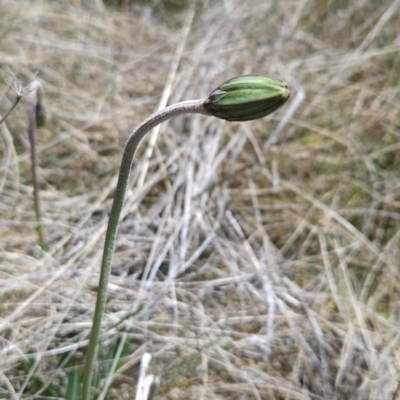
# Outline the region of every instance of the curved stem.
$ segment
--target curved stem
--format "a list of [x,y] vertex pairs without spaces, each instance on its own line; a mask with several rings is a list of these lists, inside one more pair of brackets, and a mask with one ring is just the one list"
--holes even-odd
[[107,297],[107,290],[119,221],[124,201],[131,170],[134,155],[138,145],[147,132],[159,124],[175,116],[190,113],[195,113],[209,115],[202,105],[206,99],[181,102],[170,106],[152,115],[139,125],[132,133],[129,138],[123,154],[115,196],[112,207],[107,230],[104,247],[98,291],[92,329],[91,331],[84,370],[82,396],[82,400],[89,400],[93,366],[96,354],[96,350],[100,331],[102,318],[104,313]]

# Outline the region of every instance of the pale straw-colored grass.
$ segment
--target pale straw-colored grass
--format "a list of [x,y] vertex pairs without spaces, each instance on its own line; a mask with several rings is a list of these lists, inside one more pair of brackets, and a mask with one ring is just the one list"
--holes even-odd
[[[147,350],[153,357],[149,372],[162,380],[158,399],[394,399],[400,396],[399,304],[400,149],[399,52],[400,0],[347,2],[227,0],[199,2],[198,7],[171,8],[169,2],[134,2],[131,13],[112,11],[97,13],[64,1],[34,2],[3,0],[0,4],[0,114],[5,114],[15,96],[4,81],[13,74],[27,83],[36,71],[43,84],[48,115],[46,126],[37,132],[43,223],[50,254],[42,254],[37,244],[26,128],[26,104],[23,99],[0,129],[0,399],[36,398],[48,388],[59,387],[58,398],[64,395],[69,366],[81,364],[93,314],[103,241],[123,147],[131,129],[161,105],[202,97],[227,78],[248,73],[266,74],[289,81],[293,95],[287,105],[270,117],[249,123],[230,123],[201,116],[180,117],[165,123],[142,144],[133,166],[131,185],[118,238],[101,343],[100,367],[112,364],[112,375],[104,377],[113,399],[133,399],[141,356]],[[111,361],[107,348],[123,354],[119,364]]]

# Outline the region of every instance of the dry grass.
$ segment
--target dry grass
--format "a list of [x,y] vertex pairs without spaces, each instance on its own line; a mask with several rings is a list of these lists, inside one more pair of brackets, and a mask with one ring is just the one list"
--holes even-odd
[[[400,1],[232,0],[204,2],[192,15],[191,7],[173,8],[171,2],[135,3],[131,11],[96,13],[63,1],[0,1],[0,115],[11,105],[14,95],[4,81],[11,72],[27,82],[37,70],[44,85],[48,115],[47,125],[38,132],[42,209],[49,254],[42,254],[37,244],[26,132],[26,104],[23,100],[0,128],[2,139],[0,146],[0,398],[64,398],[67,372],[81,363],[93,314],[104,233],[123,146],[132,128],[156,109],[162,96],[168,103],[202,97],[225,79],[241,74],[264,73],[289,81],[293,94],[291,102],[271,118],[244,124],[225,122],[201,116],[181,117],[162,125],[156,143],[146,140],[139,150],[133,170],[132,189],[126,202],[109,289],[110,298],[104,322],[99,372],[106,371],[118,346],[124,349],[112,376],[103,375],[112,381],[111,399],[133,399],[141,354],[146,350],[154,356],[150,372],[161,377],[160,399],[400,399],[398,385],[400,374],[399,322],[400,132]],[[146,150],[151,157],[143,174]],[[267,141],[273,131],[277,142]]]

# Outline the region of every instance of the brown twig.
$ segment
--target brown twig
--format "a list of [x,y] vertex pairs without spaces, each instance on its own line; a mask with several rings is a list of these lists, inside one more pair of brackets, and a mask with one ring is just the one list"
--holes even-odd
[[22,97],[22,95],[17,95],[17,96],[14,101],[11,107],[4,117],[0,120],[0,125],[1,125],[14,109],[17,105]]
[[[11,83],[6,80],[6,83],[16,92],[17,96],[8,112],[6,114],[0,121],[0,126],[14,109],[17,105],[23,96],[30,93],[37,87],[36,74],[34,78],[25,88],[22,84],[22,82],[13,75],[13,79]],[[41,91],[41,97],[40,101],[41,105],[41,109],[44,116],[43,100],[42,102],[43,91]],[[40,86],[42,84],[38,83]]]

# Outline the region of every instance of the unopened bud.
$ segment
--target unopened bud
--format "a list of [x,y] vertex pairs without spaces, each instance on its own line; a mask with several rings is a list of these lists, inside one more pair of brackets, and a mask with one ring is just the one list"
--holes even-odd
[[246,121],[261,118],[271,113],[276,110],[286,102],[290,96],[287,83],[283,81],[267,77],[248,75],[230,79],[221,85],[211,93],[204,103],[204,108],[213,116],[230,121]]

